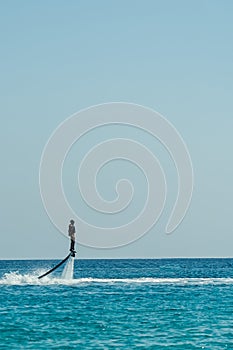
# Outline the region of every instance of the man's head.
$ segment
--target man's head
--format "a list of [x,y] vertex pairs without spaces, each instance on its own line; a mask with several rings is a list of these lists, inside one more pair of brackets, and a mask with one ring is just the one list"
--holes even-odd
[[70,222],[73,226],[74,222],[75,224],[74,220],[71,219]]

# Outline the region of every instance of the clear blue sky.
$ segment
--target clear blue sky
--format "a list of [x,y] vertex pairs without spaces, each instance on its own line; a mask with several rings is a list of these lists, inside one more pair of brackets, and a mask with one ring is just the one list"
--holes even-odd
[[[232,222],[233,174],[232,156],[233,142],[232,134],[233,126],[233,2],[229,0],[219,1],[166,1],[23,1],[3,1],[0,6],[1,118],[0,247],[0,258],[59,258],[66,254],[68,242],[53,226],[45,213],[40,196],[38,182],[38,171],[41,154],[46,141],[58,124],[80,109],[103,102],[118,101],[134,102],[155,109],[172,122],[182,135],[188,146],[193,162],[195,177],[195,187],[191,207],[185,219],[173,235],[167,237],[164,232],[169,208],[165,211],[158,224],[143,238],[126,247],[110,250],[98,250],[80,246],[79,253],[80,258],[111,257],[168,257],[233,256],[233,226]],[[173,172],[164,152],[158,150],[170,176]]]

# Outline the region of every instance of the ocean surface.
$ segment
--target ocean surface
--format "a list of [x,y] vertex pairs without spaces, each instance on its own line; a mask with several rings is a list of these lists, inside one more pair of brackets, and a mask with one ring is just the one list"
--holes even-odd
[[39,280],[37,277],[56,265],[60,261],[48,260],[0,261],[0,349],[37,349],[171,349],[205,349],[214,350],[233,349],[233,259],[193,259],[83,260],[70,260],[51,274]]

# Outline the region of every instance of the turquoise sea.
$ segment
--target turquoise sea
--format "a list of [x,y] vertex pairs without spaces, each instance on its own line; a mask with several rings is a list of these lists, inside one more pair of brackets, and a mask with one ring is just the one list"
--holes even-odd
[[233,349],[233,259],[168,259],[96,260],[81,260],[75,259],[73,279],[61,278],[64,266],[39,281],[37,276],[56,265],[58,261],[46,260],[0,261],[0,349],[112,349],[205,349],[214,350]]

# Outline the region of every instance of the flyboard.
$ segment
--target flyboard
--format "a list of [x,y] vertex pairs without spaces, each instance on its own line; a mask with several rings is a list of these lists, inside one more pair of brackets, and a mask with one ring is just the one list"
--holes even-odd
[[40,279],[46,276],[51,273],[63,264],[70,258],[68,257],[75,257],[75,253],[77,252],[73,251],[69,253],[64,259],[51,269],[45,273],[39,276],[38,279]]

